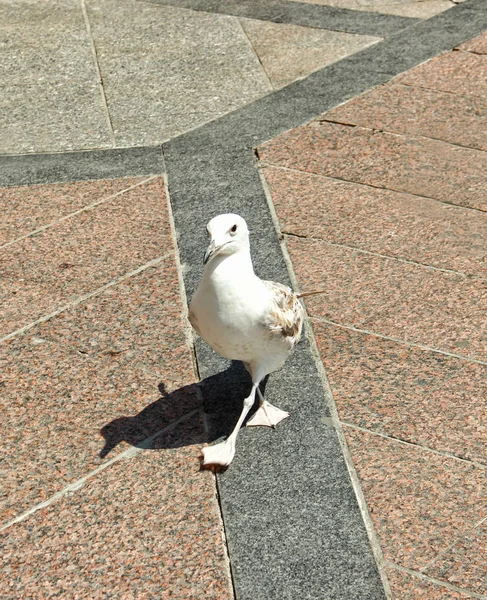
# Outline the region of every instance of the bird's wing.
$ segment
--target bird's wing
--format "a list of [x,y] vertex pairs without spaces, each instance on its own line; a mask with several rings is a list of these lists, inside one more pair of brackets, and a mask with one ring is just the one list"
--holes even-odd
[[272,301],[271,305],[265,316],[265,326],[272,331],[280,334],[287,338],[293,346],[299,341],[302,329],[304,316],[304,310],[296,295],[289,287],[272,281],[262,281],[271,293]]

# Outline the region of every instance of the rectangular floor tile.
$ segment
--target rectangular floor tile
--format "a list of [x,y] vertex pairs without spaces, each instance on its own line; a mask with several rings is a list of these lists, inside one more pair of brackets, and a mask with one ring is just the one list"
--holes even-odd
[[[230,600],[232,595],[212,474],[199,471],[198,449],[187,444],[187,434],[182,427],[168,437],[159,439],[159,450],[151,450],[130,460],[120,462],[89,480],[76,492],[37,512],[24,521],[10,527],[2,535],[3,552],[0,558],[0,584],[5,598],[50,598],[54,597],[87,599],[110,598],[125,600],[132,598],[172,598],[197,600],[204,597],[221,600]],[[202,425],[196,420],[189,425],[193,431]],[[187,447],[170,449],[178,445]]]
[[426,574],[456,586],[467,588],[487,598],[487,558],[486,554],[487,540],[487,521],[484,522],[466,533],[460,540],[425,571]]
[[288,237],[287,243],[294,269],[302,291],[318,289],[325,289],[326,293],[305,300],[311,317],[320,317],[345,325],[359,328],[402,340],[485,361],[487,357],[487,290],[484,282],[466,279],[462,276],[395,260],[366,254],[352,249],[334,246],[322,241]]
[[0,246],[39,228],[43,227],[64,216],[100,201],[144,181],[144,178],[128,178],[122,179],[80,182],[50,185],[38,185],[0,188],[0,202],[2,206],[2,221],[0,225]]
[[455,51],[443,54],[398,76],[394,81],[403,84],[422,87],[464,95],[472,95],[487,98],[487,57],[467,52]]
[[466,96],[422,88],[396,84],[388,84],[377,88],[327,113],[325,117],[327,120],[356,125],[377,130],[383,130],[413,136],[424,136],[487,151],[487,103],[484,97]]
[[408,574],[392,568],[388,568],[387,572],[389,581],[391,587],[393,600],[444,600],[448,597],[448,600],[467,600],[474,597],[465,592],[457,592],[426,580]]
[[170,257],[150,273],[142,273],[102,294],[96,300],[80,306],[36,327],[26,335],[3,343],[1,364],[3,430],[1,436],[4,483],[2,487],[4,520],[12,518],[79,478],[121,449],[138,443],[199,406],[200,402],[196,389],[191,350],[187,343],[174,261]]
[[58,152],[63,151],[113,147],[104,104],[98,83],[59,82],[54,84],[0,86],[0,127],[3,133],[0,139],[0,153],[19,154],[33,152]]
[[305,237],[321,238],[332,243],[347,245],[369,251],[487,278],[487,214],[425,198],[328,178],[294,170],[267,167],[264,172],[283,232]]
[[259,148],[259,156],[267,164],[281,166],[403,192],[407,192],[440,200],[449,203],[487,210],[487,153],[451,145],[447,143],[430,139],[407,137],[334,123],[317,121],[282,134]]
[[376,337],[313,321],[313,328],[338,410],[342,421],[413,443],[449,453],[487,465],[487,428],[484,423],[485,399],[487,392],[487,366],[476,364]]
[[164,186],[161,178],[157,178],[113,198],[89,211],[83,212],[8,247],[3,251],[0,266],[4,282],[3,336],[53,311],[162,255],[170,253],[173,247],[168,220]]
[[487,490],[485,469],[478,468],[470,463],[453,459],[433,453],[418,447],[412,446],[345,426],[345,434],[362,487],[386,560],[407,568],[418,570],[422,568],[453,542],[464,530],[469,528],[486,515],[485,499]]

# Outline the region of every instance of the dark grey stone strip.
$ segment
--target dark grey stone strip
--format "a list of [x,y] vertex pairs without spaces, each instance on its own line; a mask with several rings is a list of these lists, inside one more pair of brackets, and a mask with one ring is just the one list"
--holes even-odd
[[[290,412],[291,416],[274,431],[257,428],[240,431],[236,458],[229,469],[218,477],[220,495],[237,600],[254,600],[312,598],[379,600],[385,597],[372,552],[335,429],[325,423],[331,413],[324,389],[307,341],[303,341],[282,370],[271,377],[265,391],[269,401]],[[247,149],[229,153],[214,148],[211,162],[199,162],[198,154],[174,154],[169,143],[165,150],[171,200],[177,230],[180,235],[181,253],[188,290],[193,291],[202,272],[202,253],[206,245],[205,224],[215,214],[231,211],[240,213],[250,224],[254,262],[259,275],[289,284],[289,278],[255,163],[253,152]],[[232,364],[210,351],[204,343],[197,342],[197,356],[202,382],[205,409],[211,426],[211,439],[229,433],[241,409],[243,399],[250,389],[249,377],[238,364]]]
[[278,23],[285,23],[314,28],[383,37],[408,27],[420,19],[361,11],[283,0],[143,0],[153,3],[211,13],[216,13]]
[[14,155],[6,155],[0,156],[0,187],[46,183],[51,183],[86,180],[107,179],[121,177],[160,174],[165,172],[161,146],[143,147],[57,153]]
[[[276,431],[257,429],[243,430],[239,436],[237,456],[228,470],[217,477],[237,600],[319,598],[379,600],[385,595],[335,429],[329,426],[330,404],[308,343],[304,341],[279,373],[272,375],[266,388],[266,398],[292,414]],[[300,124],[363,91],[481,32],[487,25],[487,8],[484,0],[472,0],[388,40],[329,67],[307,78],[163,146],[170,192],[188,293],[192,295],[202,272],[201,255],[206,243],[205,224],[215,214],[232,211],[241,214],[250,224],[254,262],[259,276],[289,283],[289,278],[255,164],[253,147],[287,129]],[[213,438],[230,431],[251,384],[242,369],[211,352],[201,341],[195,349],[203,382],[203,396]]]

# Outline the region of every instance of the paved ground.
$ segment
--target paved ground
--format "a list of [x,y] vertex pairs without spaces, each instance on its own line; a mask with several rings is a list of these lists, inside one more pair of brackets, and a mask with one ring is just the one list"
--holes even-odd
[[[449,0],[332,0],[315,2],[199,0],[45,0],[0,2],[2,73],[0,156],[2,319],[1,329],[2,461],[0,595],[5,598],[341,599],[345,600],[487,598],[486,526],[487,184],[487,8],[483,0],[455,4]],[[265,394],[293,415],[275,431],[243,430],[234,464],[218,477],[199,468],[199,448],[230,431],[249,383],[240,366],[221,360],[190,332],[185,307],[200,277],[207,219],[226,210],[240,212],[250,222],[254,260],[258,273],[305,289],[326,288],[327,293],[308,301],[308,334],[284,369],[270,378]]]

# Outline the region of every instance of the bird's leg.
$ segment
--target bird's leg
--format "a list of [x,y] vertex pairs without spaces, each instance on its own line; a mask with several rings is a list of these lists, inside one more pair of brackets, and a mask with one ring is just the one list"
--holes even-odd
[[259,396],[260,402],[259,408],[253,416],[247,421],[246,426],[266,426],[274,428],[282,420],[289,416],[289,413],[278,408],[267,402],[264,398],[259,388],[256,389]]
[[235,444],[238,433],[248,413],[254,404],[256,391],[258,387],[259,382],[252,384],[252,389],[249,396],[244,400],[243,409],[236,425],[229,437],[224,442],[211,446],[206,447],[202,449],[203,457],[202,465],[216,464],[224,466],[228,466],[232,461],[235,454]]

